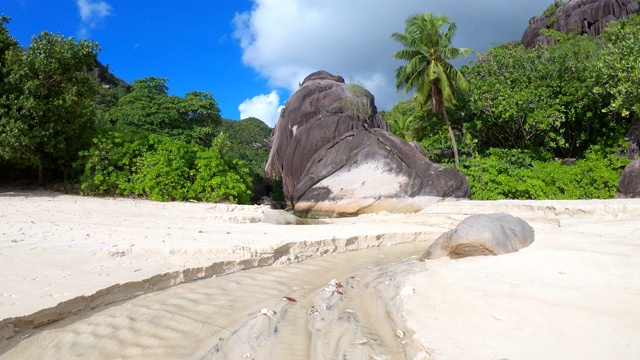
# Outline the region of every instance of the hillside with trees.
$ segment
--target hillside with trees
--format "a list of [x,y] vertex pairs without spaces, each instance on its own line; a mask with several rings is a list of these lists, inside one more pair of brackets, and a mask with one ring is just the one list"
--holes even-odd
[[[598,37],[546,30],[545,35],[556,40],[551,44],[527,48],[515,42],[499,45],[478,56],[478,61],[464,66],[460,70],[469,85],[467,89],[460,89],[455,95],[456,102],[448,112],[456,141],[461,150],[460,170],[468,176],[472,189],[472,199],[565,199],[610,198],[614,196],[619,175],[629,159],[619,155],[627,153],[625,135],[637,120],[640,108],[640,63],[636,60],[640,46],[640,15],[634,14],[627,19],[610,23]],[[451,164],[450,142],[447,138],[448,131],[441,113],[431,111],[414,98],[395,105],[385,116],[393,132],[407,139],[419,142],[431,160]]]
[[1,180],[24,184],[59,183],[63,188],[76,183],[82,194],[136,196],[157,200],[194,200],[248,203],[255,187],[265,191],[270,189],[264,178],[264,165],[268,156],[268,138],[272,129],[258,119],[235,121],[222,119],[217,103],[210,93],[194,90],[181,97],[169,94],[168,79],[152,77],[137,79],[130,85],[118,78],[96,59],[100,50],[97,42],[79,41],[46,31],[32,38],[32,43],[23,49],[10,34],[6,26],[11,19],[3,15],[0,24],[0,154]]
[[[613,197],[621,170],[637,153],[627,149],[625,138],[638,120],[640,109],[640,64],[636,59],[640,49],[640,15],[634,13],[626,19],[609,23],[597,37],[542,29],[542,36],[553,40],[529,48],[517,43],[499,44],[458,70],[448,62],[471,50],[451,47],[456,25],[445,17],[422,14],[409,19],[406,32],[392,35],[405,49],[388,55],[407,62],[396,71],[397,87],[416,96],[400,103],[384,114],[394,134],[421,144],[430,160],[457,167],[470,179],[472,199],[577,199]],[[195,90],[181,97],[169,94],[168,79],[150,76],[127,84],[98,61],[99,45],[91,41],[81,41],[45,31],[33,37],[30,45],[22,48],[6,29],[10,19],[2,14],[0,26],[0,181],[23,184],[60,184],[60,188],[75,189],[83,194],[135,196],[158,200],[228,201],[246,203],[280,191],[264,179],[264,168],[269,154],[271,129],[257,118],[235,121],[223,119],[213,94]],[[557,11],[558,1],[550,6]]]

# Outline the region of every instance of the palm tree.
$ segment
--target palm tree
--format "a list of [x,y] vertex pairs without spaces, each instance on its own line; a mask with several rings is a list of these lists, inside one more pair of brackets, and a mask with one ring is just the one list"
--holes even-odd
[[455,104],[454,92],[459,91],[463,92],[467,90],[468,85],[463,75],[452,65],[447,61],[465,56],[473,51],[471,49],[451,47],[451,42],[457,26],[445,16],[427,13],[413,15],[407,19],[405,33],[394,33],[390,36],[405,47],[393,54],[393,58],[407,61],[406,65],[398,67],[395,73],[397,90],[404,88],[403,97],[411,90],[415,90],[414,99],[419,106],[427,106],[430,102],[432,112],[442,112],[448,129],[454,152],[456,167],[458,166],[459,160],[455,137],[445,108]]

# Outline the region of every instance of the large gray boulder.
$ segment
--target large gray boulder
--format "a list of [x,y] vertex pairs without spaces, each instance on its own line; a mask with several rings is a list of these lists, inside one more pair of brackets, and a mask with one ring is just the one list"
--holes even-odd
[[324,71],[317,71],[306,77],[297,91],[288,99],[272,134],[272,147],[266,167],[267,178],[282,177],[284,197],[290,203],[293,192],[306,168],[309,161],[318,151],[331,141],[352,130],[366,128],[379,128],[388,130],[388,124],[377,111],[372,94],[357,84],[346,84],[341,76],[336,76]]
[[609,22],[627,18],[630,14],[635,13],[640,11],[640,7],[637,0],[570,0],[569,2],[559,7],[555,13],[547,17],[534,17],[530,19],[529,24],[522,37],[521,44],[527,47],[531,47],[538,43],[546,44],[553,43],[553,39],[546,37],[541,34],[541,30],[550,29],[566,33],[576,30],[582,34],[586,34],[590,36],[598,36]]
[[311,217],[324,217],[347,216],[384,211],[391,212],[413,212],[421,210],[428,204],[448,198],[468,198],[470,194],[469,184],[465,176],[454,168],[447,168],[430,162],[412,145],[389,132],[379,129],[357,129],[344,134],[322,148],[313,156],[293,192],[292,199],[296,213]]
[[505,213],[495,214],[477,214],[467,217],[453,229],[441,235],[427,250],[421,257],[420,261],[436,259],[447,256],[453,259],[471,256],[496,255],[511,253],[528,246],[534,241],[534,232],[527,222],[521,219]]
[[628,164],[623,171],[619,180],[617,187],[617,198],[640,198],[640,160],[635,160]]

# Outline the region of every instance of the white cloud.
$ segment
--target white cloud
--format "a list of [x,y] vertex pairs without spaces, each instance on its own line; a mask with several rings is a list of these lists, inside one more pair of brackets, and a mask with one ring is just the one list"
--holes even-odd
[[243,119],[250,117],[254,117],[261,120],[271,127],[274,127],[279,118],[280,112],[284,106],[280,106],[280,99],[278,94],[274,89],[271,93],[258,95],[250,99],[246,99],[243,103],[239,105],[238,109],[240,112],[240,118]]
[[104,18],[112,14],[112,7],[106,1],[84,0],[76,0],[81,19],[81,23],[78,32],[78,36],[81,38],[85,38],[89,35],[91,30],[95,28]]
[[491,44],[514,40],[519,40],[531,16],[540,14],[548,5],[550,0],[513,1],[509,0],[458,0],[454,7],[449,0],[349,0],[255,0],[251,11],[237,14],[233,22],[235,29],[234,36],[239,40],[243,53],[243,62],[265,77],[272,88],[295,91],[305,76],[316,70],[325,70],[359,82],[375,95],[378,110],[389,110],[402,96],[395,90],[394,69],[402,63],[391,58],[391,54],[401,48],[389,36],[394,32],[403,32],[406,18],[418,12],[430,12],[446,15],[458,25],[454,46],[471,48],[482,52],[487,50]]

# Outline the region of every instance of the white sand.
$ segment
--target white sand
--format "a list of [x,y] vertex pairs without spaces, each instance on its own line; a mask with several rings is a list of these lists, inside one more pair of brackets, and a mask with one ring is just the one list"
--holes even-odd
[[432,205],[419,214],[401,215],[382,214],[330,220],[328,225],[291,226],[260,223],[263,207],[182,203],[162,203],[123,199],[99,199],[44,192],[0,192],[0,320],[0,342],[57,319],[178,283],[261,265],[282,264],[337,252],[411,241],[425,241],[425,247],[441,233],[454,226],[468,214],[504,211],[527,220],[536,230],[536,240],[531,247],[509,255],[452,260],[444,259],[423,263],[424,271],[410,276],[400,285],[414,288],[416,293],[402,295],[402,314],[411,329],[410,335],[421,342],[433,359],[465,359],[640,358],[640,200],[546,202],[450,202]]

